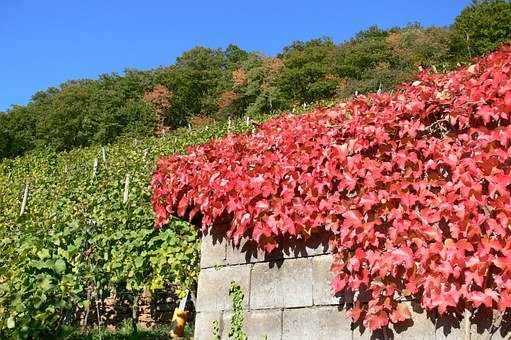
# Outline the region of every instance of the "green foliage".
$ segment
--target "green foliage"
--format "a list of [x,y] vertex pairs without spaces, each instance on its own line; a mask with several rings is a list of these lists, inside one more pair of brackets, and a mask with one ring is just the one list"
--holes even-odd
[[[98,299],[106,298],[112,291],[133,301],[145,290],[153,291],[172,290],[180,297],[185,291],[195,289],[198,272],[199,236],[194,227],[175,218],[168,227],[160,231],[155,230],[149,182],[155,166],[155,160],[162,155],[184,151],[187,146],[222,136],[229,131],[225,124],[217,124],[197,130],[180,129],[164,138],[124,139],[104,147],[105,157],[103,161],[103,148],[96,146],[58,153],[50,150],[34,151],[20,158],[3,160],[0,164],[0,338],[39,338],[55,334],[62,326],[76,324],[76,310],[85,311]],[[24,189],[28,182],[29,188],[27,207],[24,216],[19,216]],[[230,128],[230,133],[249,129],[242,120],[235,120]],[[124,204],[125,180],[129,173],[128,201]],[[93,174],[94,160],[98,160],[97,171]],[[92,290],[92,295],[87,294],[87,290]]]
[[331,39],[316,39],[306,42],[295,42],[290,46],[285,48],[279,58],[283,60],[284,66],[279,76],[278,82],[279,87],[286,99],[293,103],[298,104],[305,102],[309,103],[321,98],[330,97],[334,95],[338,82],[334,74],[334,64],[330,62],[338,49]]
[[244,294],[241,288],[237,283],[233,281],[230,286],[229,291],[229,295],[232,300],[232,308],[233,312],[230,325],[229,336],[230,339],[239,340],[247,340],[248,338],[243,330],[244,318],[244,308],[243,304]]
[[213,320],[211,323],[211,327],[213,339],[215,340],[219,340],[221,339],[219,321],[217,320]]
[[[418,24],[384,30],[374,26],[358,33],[349,41],[338,44],[327,38],[293,42],[275,57],[245,51],[233,44],[223,49],[196,47],[183,53],[173,65],[147,71],[126,70],[122,75],[112,74],[102,75],[96,80],[79,80],[66,82],[58,87],[36,93],[28,105],[12,107],[6,114],[0,114],[0,158],[13,157],[34,149],[68,150],[82,146],[111,143],[125,135],[142,138],[170,129],[175,129],[205,119],[224,120],[234,117],[291,110],[303,105],[334,98],[344,99],[358,93],[393,89],[396,84],[411,80],[420,69],[433,67],[440,72],[447,71],[471,57],[485,53],[508,39],[511,31],[511,3],[501,0],[475,1],[460,14],[452,28],[422,27]],[[154,90],[159,85],[169,91],[169,105],[159,110],[146,101],[145,95]]]
[[511,39],[511,2],[504,0],[486,0],[484,1],[474,1],[469,7],[465,8],[455,20],[453,27],[452,34],[451,48],[453,53],[461,57],[471,57],[484,54],[495,49],[501,44]]
[[[244,312],[245,314],[243,303],[244,298],[244,294],[239,284],[234,281],[232,281],[229,288],[229,295],[232,301],[232,316],[228,335],[229,339],[240,340],[247,340],[248,338],[246,334],[243,330],[244,320]],[[212,335],[214,339],[220,339],[221,335],[219,321],[217,320],[213,320],[211,326]]]
[[[119,328],[115,330],[107,330],[101,327],[96,327],[90,330],[84,332],[75,328],[69,327],[63,328],[60,334],[56,335],[55,338],[70,340],[156,340],[158,339],[165,340],[169,339],[170,326],[164,326],[154,327],[150,329],[145,329],[137,330],[136,334],[133,331],[130,323],[126,322],[126,323],[121,324]],[[189,332],[185,334],[185,339],[190,339]]]

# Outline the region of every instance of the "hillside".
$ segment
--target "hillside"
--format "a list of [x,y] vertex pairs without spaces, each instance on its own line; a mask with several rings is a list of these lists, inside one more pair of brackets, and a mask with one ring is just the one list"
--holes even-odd
[[439,72],[447,71],[473,57],[493,50],[501,43],[509,39],[511,31],[511,5],[507,0],[478,1],[461,12],[451,27],[421,27],[418,23],[400,28],[381,29],[373,26],[359,33],[349,41],[337,43],[327,38],[292,43],[275,56],[246,51],[234,45],[221,49],[197,47],[183,53],[173,65],[147,71],[128,70],[123,74],[105,74],[94,80],[70,80],[57,87],[35,93],[28,105],[11,107],[5,114],[0,114],[0,158],[15,157],[33,149],[69,150],[76,147],[110,143],[124,135],[142,138],[180,127],[197,126],[213,120],[225,121],[229,117],[284,111],[325,99],[344,99],[356,93],[392,90],[396,84],[413,79],[419,68],[436,68]]

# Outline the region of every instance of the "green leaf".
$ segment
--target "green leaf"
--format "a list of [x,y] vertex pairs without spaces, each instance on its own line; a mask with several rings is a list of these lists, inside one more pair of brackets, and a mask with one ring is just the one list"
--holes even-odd
[[66,262],[61,259],[57,259],[55,262],[54,267],[56,272],[61,273],[65,272],[66,268]]
[[52,285],[51,284],[51,279],[47,276],[46,276],[39,280],[38,285],[42,290],[46,291],[50,289]]
[[144,260],[144,258],[142,257],[137,257],[135,260],[135,266],[138,268],[142,267]]
[[15,326],[15,321],[13,317],[12,316],[7,319],[7,326],[9,329],[13,329]]
[[48,249],[43,249],[39,251],[38,250],[37,255],[38,255],[40,259],[45,259],[50,257],[50,253]]

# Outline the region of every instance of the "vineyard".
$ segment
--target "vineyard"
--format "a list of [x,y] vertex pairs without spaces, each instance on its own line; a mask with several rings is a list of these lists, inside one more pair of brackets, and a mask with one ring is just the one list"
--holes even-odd
[[136,320],[138,301],[146,291],[156,295],[164,293],[174,298],[182,297],[186,291],[195,289],[198,271],[199,247],[198,231],[185,222],[175,220],[163,231],[154,230],[154,214],[150,203],[151,193],[149,182],[155,166],[155,159],[161,155],[181,152],[191,144],[202,143],[230,132],[242,131],[251,128],[251,122],[244,120],[221,123],[195,130],[182,129],[164,138],[125,139],[111,145],[77,149],[67,153],[37,152],[12,160],[3,160],[0,165],[0,338],[43,337],[57,332],[64,326],[104,325],[106,321],[100,307],[113,296],[128,302]]
[[[13,105],[0,115],[0,339],[104,339],[108,332],[115,338],[169,338],[172,313],[182,297],[189,297],[187,339],[203,313],[215,314],[211,336],[246,339],[243,321],[256,285],[278,295],[297,284],[294,276],[307,262],[312,276],[313,263],[325,259],[324,273],[331,274],[331,293],[346,303],[349,331],[359,326],[377,334],[411,319],[415,311],[408,309],[412,302],[430,316],[473,316],[484,309],[500,320],[511,312],[511,40],[511,2],[507,0],[475,1],[463,10],[449,27],[426,27],[416,24],[386,29],[372,26],[341,43],[325,38],[294,42],[273,57],[231,45],[223,49],[195,47],[176,58],[176,63],[151,70],[127,69],[124,74],[104,74],[95,79],[72,80],[34,94],[27,105]],[[294,264],[274,282],[281,290],[266,288],[268,270],[255,271],[286,246],[316,239],[329,239],[321,255],[279,259]],[[256,312],[271,319],[268,309],[274,309],[283,335],[285,310],[341,310],[337,302],[318,305],[312,291],[319,276],[309,282],[311,304],[256,305]],[[250,290],[243,291],[241,283],[231,282],[232,311],[227,308],[218,284],[203,272],[237,280],[245,267]],[[223,261],[200,266],[201,236],[211,232],[227,241],[209,250]],[[202,282],[209,281],[204,296],[217,289],[206,310],[195,303],[199,272]],[[260,263],[243,262],[233,246],[255,245],[254,254],[262,254]],[[228,317],[233,330],[224,329]],[[300,332],[291,322],[287,328]]]
[[330,236],[330,249],[334,253],[332,293],[354,295],[354,303],[349,306],[349,316],[372,331],[410,319],[411,313],[404,301],[417,301],[426,311],[442,315],[486,308],[504,312],[511,308],[511,233],[509,224],[511,191],[511,46],[504,46],[498,51],[481,58],[471,65],[446,74],[423,72],[414,83],[404,84],[394,92],[358,96],[332,109],[319,109],[306,115],[282,117],[263,124],[257,133],[250,135],[235,135],[190,149],[187,155],[174,155],[161,159],[152,181],[154,206],[159,228],[175,221],[174,215],[192,221],[206,231],[228,224],[224,235],[236,244],[247,238],[269,253],[289,239],[306,239],[319,232]]

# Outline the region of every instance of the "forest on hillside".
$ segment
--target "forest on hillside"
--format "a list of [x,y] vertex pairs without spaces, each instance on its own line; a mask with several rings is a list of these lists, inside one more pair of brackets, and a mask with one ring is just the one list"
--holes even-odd
[[397,84],[409,80],[422,69],[431,68],[439,73],[450,70],[474,57],[493,50],[500,44],[508,40],[511,33],[511,2],[502,0],[477,1],[462,11],[450,27],[423,27],[419,24],[387,29],[371,27],[359,33],[349,41],[338,43],[326,38],[295,42],[286,47],[277,56],[267,56],[259,52],[246,51],[235,45],[220,49],[197,47],[183,53],[173,65],[146,71],[130,69],[121,74],[105,74],[96,79],[70,80],[56,87],[35,93],[27,105],[17,105],[0,114],[0,158],[15,157],[33,149],[47,149],[58,151],[94,144],[107,144],[124,135],[135,136],[161,135],[181,126],[199,126],[240,116],[283,111],[327,99],[342,99],[354,94],[380,90],[389,91]]

